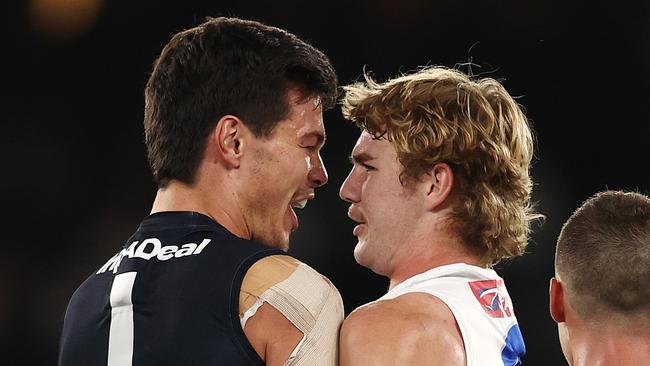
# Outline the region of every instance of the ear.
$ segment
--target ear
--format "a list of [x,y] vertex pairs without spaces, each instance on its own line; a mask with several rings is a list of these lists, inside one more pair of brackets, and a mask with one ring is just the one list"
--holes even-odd
[[454,181],[453,171],[449,165],[445,163],[436,163],[428,175],[428,179],[426,179],[427,189],[427,193],[426,200],[428,208],[432,210],[441,205],[447,198],[451,192],[453,187]]
[[564,291],[563,284],[559,280],[554,277],[550,279],[549,294],[549,308],[551,316],[555,322],[560,323],[565,322]]
[[218,122],[210,137],[210,146],[207,151],[212,151],[216,156],[214,157],[224,162],[229,168],[239,168],[244,146],[245,137],[249,131],[238,117],[230,115],[224,115]]

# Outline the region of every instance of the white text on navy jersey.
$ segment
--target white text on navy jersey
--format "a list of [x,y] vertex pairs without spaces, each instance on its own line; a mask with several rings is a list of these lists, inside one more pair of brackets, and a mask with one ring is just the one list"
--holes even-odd
[[203,239],[200,244],[192,243],[187,243],[180,246],[174,245],[163,246],[160,240],[156,238],[148,238],[141,242],[135,241],[112,257],[98,270],[97,274],[105,273],[107,270],[116,273],[121,262],[124,257],[133,258],[135,257],[149,260],[155,257],[157,260],[164,261],[174,258],[178,258],[187,256],[200,254],[203,250],[211,241],[211,239]]

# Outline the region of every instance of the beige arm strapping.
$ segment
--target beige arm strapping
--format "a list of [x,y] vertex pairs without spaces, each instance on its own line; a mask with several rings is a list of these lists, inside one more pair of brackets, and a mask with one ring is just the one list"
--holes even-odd
[[[343,319],[343,306],[341,298],[335,286],[328,280],[310,267],[297,261],[287,256],[296,263],[292,272],[281,281],[270,286],[257,287],[261,289],[266,287],[265,291],[260,294],[248,294],[268,303],[279,311],[295,326],[304,334],[303,339],[298,345],[285,365],[336,365],[338,357],[338,337],[339,329]],[[244,313],[247,309],[240,309],[240,313]],[[245,292],[244,285],[241,292]]]

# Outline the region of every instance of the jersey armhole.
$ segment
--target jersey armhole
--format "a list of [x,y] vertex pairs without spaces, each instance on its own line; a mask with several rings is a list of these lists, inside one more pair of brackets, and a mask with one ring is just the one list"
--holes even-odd
[[444,303],[450,310],[454,318],[460,332],[461,337],[463,341],[463,345],[465,353],[466,366],[473,366],[473,361],[470,356],[473,354],[473,350],[471,348],[471,341],[468,336],[470,336],[463,318],[459,316],[460,312],[458,308],[455,306],[454,301],[447,298],[444,294],[434,291],[416,291],[418,292],[425,293],[435,297]]
[[239,303],[240,289],[245,275],[249,268],[256,262],[265,257],[273,255],[288,255],[284,252],[277,249],[265,249],[251,255],[243,260],[238,267],[233,278],[229,295],[230,299],[229,314],[230,326],[236,337],[235,342],[242,353],[252,364],[259,365],[264,365],[264,361],[260,357],[248,340],[241,325],[239,314]]

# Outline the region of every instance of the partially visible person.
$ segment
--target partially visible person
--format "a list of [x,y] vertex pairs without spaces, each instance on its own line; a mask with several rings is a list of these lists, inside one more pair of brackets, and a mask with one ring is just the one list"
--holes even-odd
[[550,284],[550,311],[553,318],[558,324],[559,338],[567,361],[573,366],[610,365],[614,366],[641,365],[650,365],[650,197],[638,193],[614,191],[605,191],[595,195],[583,203],[571,216],[563,226],[557,243],[555,261],[555,275]]
[[294,208],[303,208],[328,178],[320,154],[325,138],[322,110],[333,105],[336,93],[336,75],[326,55],[288,32],[256,22],[231,18],[216,18],[174,35],[158,57],[145,90],[145,138],[149,161],[158,189],[151,212],[119,252],[94,273],[74,293],[66,311],[59,357],[59,365],[111,365],[335,365],[337,358],[338,331],[344,316],[339,292],[324,276],[286,254],[291,233],[300,226]]
[[347,86],[343,104],[343,115],[357,124],[362,131],[351,157],[354,166],[340,189],[340,197],[351,204],[347,215],[359,224],[352,233],[359,239],[353,253],[358,263],[390,279],[389,292],[378,300],[357,309],[345,320],[341,333],[341,365],[519,365],[526,348],[506,287],[491,266],[503,259],[521,255],[525,250],[530,230],[529,222],[537,217],[530,205],[532,183],[529,172],[533,151],[533,139],[529,124],[521,109],[500,83],[490,78],[473,79],[459,71],[438,67],[431,67],[379,84],[366,75],[366,82]]

